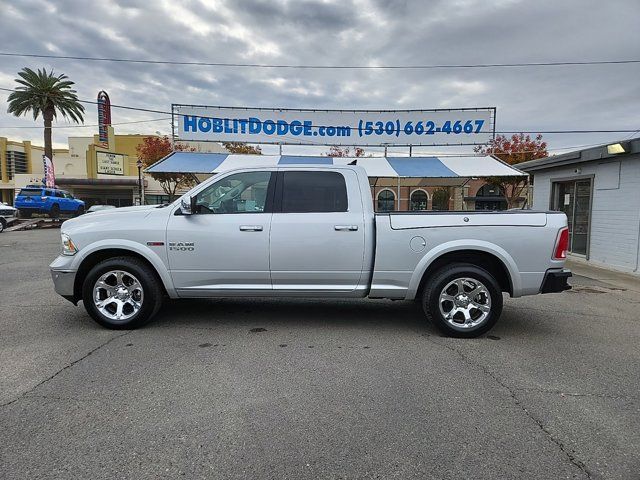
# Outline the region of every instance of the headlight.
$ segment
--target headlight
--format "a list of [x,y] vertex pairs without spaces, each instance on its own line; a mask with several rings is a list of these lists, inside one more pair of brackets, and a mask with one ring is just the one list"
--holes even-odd
[[62,233],[61,235],[62,247],[62,254],[65,255],[74,255],[76,254],[78,250],[71,239],[67,234]]

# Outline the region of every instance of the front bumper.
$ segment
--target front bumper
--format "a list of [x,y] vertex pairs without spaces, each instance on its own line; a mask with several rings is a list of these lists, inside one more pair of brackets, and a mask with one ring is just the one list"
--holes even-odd
[[74,295],[74,288],[76,272],[74,271],[69,271],[55,270],[51,269],[51,274],[54,285],[55,292],[66,298],[72,298]]
[[74,288],[75,284],[76,270],[69,268],[73,257],[69,256],[60,255],[50,264],[50,270],[54,286],[55,292],[67,299],[75,303],[75,295]]
[[556,293],[571,289],[572,287],[568,283],[568,278],[572,277],[572,272],[566,268],[561,270],[548,270],[545,275],[541,288],[540,293]]

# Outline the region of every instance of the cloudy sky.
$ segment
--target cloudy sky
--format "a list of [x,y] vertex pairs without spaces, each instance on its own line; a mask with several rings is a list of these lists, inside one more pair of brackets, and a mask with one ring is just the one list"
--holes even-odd
[[[163,60],[279,64],[358,65],[410,65],[545,62],[640,59],[640,2],[636,0],[555,0],[551,1],[487,0],[289,0],[138,1],[134,0],[71,1],[19,0],[2,3],[0,22],[0,52]],[[99,89],[108,91],[113,104],[169,111],[171,103],[300,108],[373,109],[405,109],[497,106],[497,130],[640,129],[640,64],[520,68],[412,70],[292,70],[153,65],[0,57],[0,87],[13,88],[15,75],[22,67],[43,67],[67,74],[77,85],[79,98],[94,100]],[[160,114],[113,109],[112,120],[114,124],[144,120],[161,120],[116,126],[116,133],[170,133],[170,122]],[[32,117],[17,119],[6,113],[6,92],[0,92],[0,136],[42,142],[42,131],[34,127]],[[633,135],[627,133],[546,135],[551,150],[610,141]],[[53,133],[56,146],[65,147],[67,136],[94,134],[96,128],[59,128]],[[86,125],[98,122],[95,106],[87,105]],[[59,120],[57,127],[69,125]]]

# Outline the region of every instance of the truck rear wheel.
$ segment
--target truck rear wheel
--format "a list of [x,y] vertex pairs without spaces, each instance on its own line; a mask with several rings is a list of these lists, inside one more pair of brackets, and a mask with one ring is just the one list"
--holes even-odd
[[83,281],[82,298],[86,310],[97,323],[109,329],[133,329],[141,326],[152,318],[160,308],[163,297],[163,292],[156,274],[147,264],[133,257],[117,257],[101,261],[91,269]]
[[427,282],[423,290],[422,301],[423,309],[428,319],[440,330],[448,336],[466,338],[475,338],[489,331],[495,324],[501,315],[503,304],[502,292],[497,281],[489,272],[472,264],[456,263],[447,266],[437,271]]

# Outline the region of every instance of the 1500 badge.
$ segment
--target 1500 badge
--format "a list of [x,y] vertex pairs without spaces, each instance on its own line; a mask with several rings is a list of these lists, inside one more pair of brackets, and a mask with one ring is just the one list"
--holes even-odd
[[195,247],[195,246],[194,242],[169,242],[169,251],[175,251],[190,252],[194,251]]

